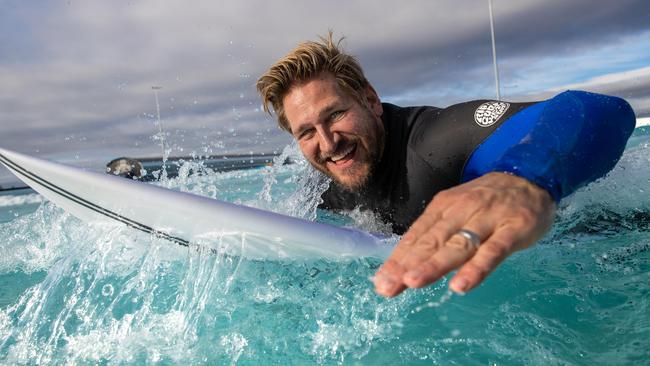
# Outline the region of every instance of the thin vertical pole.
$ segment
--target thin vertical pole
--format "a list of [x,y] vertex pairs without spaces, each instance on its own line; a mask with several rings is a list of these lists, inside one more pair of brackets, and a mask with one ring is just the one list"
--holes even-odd
[[165,151],[166,146],[165,145],[165,137],[161,118],[160,113],[160,107],[158,95],[158,90],[163,88],[160,86],[151,86],[152,90],[154,91],[155,101],[156,103],[157,121],[159,129],[159,135],[161,147],[162,170],[161,179],[162,181],[166,181],[167,177],[166,165],[167,157]]
[[490,21],[491,35],[492,46],[493,62],[495,81],[496,95],[497,100],[501,100],[500,93],[499,76],[497,60],[496,51],[495,40],[494,23],[493,19],[492,0],[488,0],[489,10]]
[[161,159],[164,159],[164,137],[162,124],[160,114],[160,106],[158,96],[158,90],[159,90],[163,88],[160,86],[153,86],[151,87],[154,92],[156,107],[157,117],[157,121],[156,119],[159,129],[159,137],[161,140]]

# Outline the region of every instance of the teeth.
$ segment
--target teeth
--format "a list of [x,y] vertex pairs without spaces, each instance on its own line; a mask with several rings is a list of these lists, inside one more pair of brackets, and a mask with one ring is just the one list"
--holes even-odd
[[339,154],[331,157],[330,159],[335,162],[336,162],[342,159],[348,155],[354,149],[354,145],[352,146],[351,146],[346,149]]

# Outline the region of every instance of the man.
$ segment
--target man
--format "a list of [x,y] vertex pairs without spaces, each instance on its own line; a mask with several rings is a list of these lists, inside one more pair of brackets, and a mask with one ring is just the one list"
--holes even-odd
[[458,269],[449,286],[454,292],[463,293],[474,288],[510,254],[532,245],[548,230],[554,219],[556,203],[579,187],[605,175],[617,162],[635,125],[635,116],[628,104],[619,98],[581,92],[566,92],[546,101],[534,103],[509,103],[498,101],[471,101],[443,109],[432,107],[399,107],[381,102],[356,60],[339,49],[331,34],[320,41],[303,43],[271,67],[257,82],[267,113],[273,107],[280,126],[296,139],[305,157],[314,167],[332,178],[335,182],[323,196],[325,208],[350,209],[358,206],[372,210],[392,224],[395,232],[404,234],[391,255],[374,276],[375,290],[383,296],[396,296],[407,288],[419,288],[433,283],[449,272]]

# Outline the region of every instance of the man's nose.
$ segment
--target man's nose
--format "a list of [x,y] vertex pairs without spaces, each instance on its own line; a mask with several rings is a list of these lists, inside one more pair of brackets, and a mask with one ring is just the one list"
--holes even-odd
[[337,145],[334,135],[329,129],[320,127],[322,128],[317,128],[317,130],[319,137],[320,149],[322,153],[327,154],[331,154],[335,152]]

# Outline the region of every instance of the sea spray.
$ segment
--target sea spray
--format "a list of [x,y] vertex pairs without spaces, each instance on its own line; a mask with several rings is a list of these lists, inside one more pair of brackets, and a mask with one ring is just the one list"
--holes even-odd
[[[322,201],[321,196],[329,187],[331,180],[310,166],[301,153],[297,143],[295,141],[283,149],[282,153],[274,159],[272,166],[264,169],[264,186],[257,196],[258,200],[266,204],[265,208],[292,216],[314,221],[317,217],[317,207]],[[273,193],[274,187],[278,185],[278,176],[287,170],[286,163],[291,162],[292,175],[283,181],[282,185],[289,183],[296,188],[292,192],[283,194],[281,200],[275,199]]]

